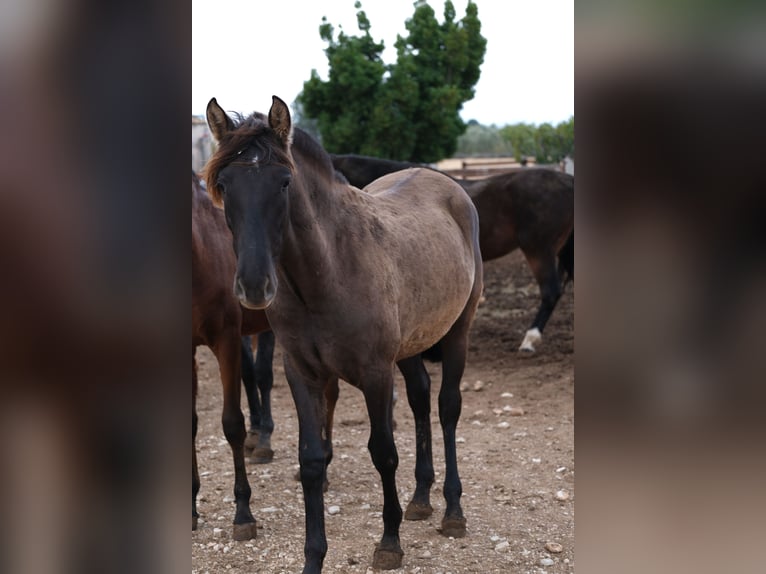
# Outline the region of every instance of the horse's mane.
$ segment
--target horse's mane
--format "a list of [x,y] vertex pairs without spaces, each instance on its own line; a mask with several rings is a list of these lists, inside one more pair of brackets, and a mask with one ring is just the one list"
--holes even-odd
[[[208,192],[215,203],[220,205],[222,200],[217,184],[218,175],[223,168],[229,165],[236,164],[242,151],[256,145],[256,154],[265,160],[283,165],[293,170],[294,165],[289,154],[284,149],[277,135],[269,128],[267,115],[255,112],[246,117],[239,114],[233,114],[234,128],[228,131],[218,143],[218,147],[205,166],[204,177]],[[311,162],[315,168],[319,168],[316,173],[325,173],[330,179],[335,178],[335,170],[329,155],[315,138],[300,128],[294,126],[292,136],[291,153],[300,155],[302,159]]]
[[294,156],[297,151],[302,156],[304,160],[310,161],[316,169],[315,171],[325,174],[330,178],[343,183],[349,183],[340,179],[335,174],[335,168],[332,162],[331,157],[327,152],[315,138],[300,128],[296,127],[293,130],[293,136],[292,151]]

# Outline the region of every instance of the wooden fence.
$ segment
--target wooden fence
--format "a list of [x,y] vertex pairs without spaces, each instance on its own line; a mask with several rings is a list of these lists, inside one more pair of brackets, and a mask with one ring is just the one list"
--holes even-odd
[[451,158],[443,160],[433,166],[455,178],[471,180],[484,178],[495,175],[520,171],[530,167],[546,168],[565,172],[565,164],[536,164],[534,158],[528,158],[524,165],[511,156],[501,158]]

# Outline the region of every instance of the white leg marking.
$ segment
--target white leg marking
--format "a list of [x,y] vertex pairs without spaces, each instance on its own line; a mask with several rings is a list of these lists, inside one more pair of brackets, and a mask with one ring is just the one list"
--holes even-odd
[[539,329],[534,328],[529,330],[528,330],[522,343],[520,347],[519,346],[519,351],[529,352],[534,353],[535,349],[534,345],[540,342],[542,338]]

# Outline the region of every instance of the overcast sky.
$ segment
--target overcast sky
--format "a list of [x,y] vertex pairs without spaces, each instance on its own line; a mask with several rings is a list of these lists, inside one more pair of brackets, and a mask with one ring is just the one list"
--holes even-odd
[[[194,0],[192,28],[192,113],[202,115],[210,98],[215,96],[223,109],[247,113],[254,111],[267,112],[274,94],[291,105],[314,69],[327,80],[327,60],[318,30],[323,16],[338,30],[340,25],[347,35],[359,35],[353,0]],[[465,121],[473,119],[485,125],[504,125],[518,122],[555,124],[568,119],[574,112],[574,29],[573,0],[476,0],[482,35],[487,39],[486,53],[474,99],[464,104],[461,116]],[[414,12],[414,0],[361,0],[371,24],[370,32],[374,39],[385,43],[384,62],[395,63],[394,45],[397,34],[406,35],[404,23]],[[443,21],[444,0],[428,0],[439,22]],[[458,21],[464,16],[467,0],[453,0]]]

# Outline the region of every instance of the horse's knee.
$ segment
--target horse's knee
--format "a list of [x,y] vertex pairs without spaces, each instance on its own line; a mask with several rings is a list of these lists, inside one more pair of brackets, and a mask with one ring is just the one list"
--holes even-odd
[[244,441],[246,433],[245,426],[244,417],[240,409],[232,409],[229,411],[225,411],[222,416],[222,424],[225,437],[230,443]]
[[398,455],[393,441],[393,437],[389,440],[383,436],[376,438],[372,436],[368,444],[368,448],[374,465],[379,472],[395,472],[398,467]]
[[304,456],[300,457],[300,479],[303,484],[310,484],[323,481],[326,464],[326,459],[323,453],[321,457],[313,456]]

